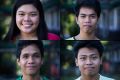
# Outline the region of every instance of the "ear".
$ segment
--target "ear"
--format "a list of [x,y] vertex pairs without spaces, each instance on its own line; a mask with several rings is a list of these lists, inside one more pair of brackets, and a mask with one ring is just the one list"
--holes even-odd
[[43,65],[44,61],[45,60],[41,59],[41,65]]
[[78,66],[78,61],[76,57],[75,60],[76,66]]
[[76,17],[76,22],[78,25],[78,17]]
[[17,63],[20,67],[20,59],[17,59]]
[[100,64],[102,65],[102,57],[100,60]]

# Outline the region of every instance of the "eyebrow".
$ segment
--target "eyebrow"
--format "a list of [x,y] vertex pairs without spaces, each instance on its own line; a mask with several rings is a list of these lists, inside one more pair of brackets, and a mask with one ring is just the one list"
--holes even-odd
[[[21,11],[17,11],[20,13],[25,13],[27,12]],[[37,11],[32,11],[29,13],[37,13]]]
[[79,55],[79,57],[91,56],[95,56],[94,55],[96,56],[98,54],[93,54],[89,55]]
[[95,16],[97,14],[92,13],[94,14],[86,14],[82,13],[79,15],[84,15],[82,16],[88,15],[89,16],[90,15]]
[[[41,54],[39,52],[33,52],[31,55]],[[29,52],[26,52],[22,55],[27,55],[28,54],[29,56]]]

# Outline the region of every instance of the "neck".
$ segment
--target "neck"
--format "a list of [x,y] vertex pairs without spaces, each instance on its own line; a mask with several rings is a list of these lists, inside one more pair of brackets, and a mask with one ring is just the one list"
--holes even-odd
[[99,80],[99,74],[98,74],[94,76],[88,76],[82,75],[81,80]]
[[32,75],[23,75],[22,79],[25,80],[41,80],[40,77],[40,75],[30,76]]
[[76,37],[76,39],[81,40],[99,40],[95,35],[95,33],[85,33],[81,31]]
[[22,40],[37,40],[38,38],[37,39],[37,34],[35,33],[31,33],[25,34],[27,33],[22,33],[19,35],[19,39]]

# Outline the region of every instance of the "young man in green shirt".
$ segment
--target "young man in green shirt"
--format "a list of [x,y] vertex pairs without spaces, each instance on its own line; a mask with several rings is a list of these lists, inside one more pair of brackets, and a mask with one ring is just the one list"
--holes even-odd
[[21,69],[22,74],[23,75],[16,80],[48,80],[47,78],[43,77],[39,74],[42,63],[43,65],[44,50],[42,41],[34,40],[20,40],[17,45],[17,53],[16,55],[17,59],[17,63]]

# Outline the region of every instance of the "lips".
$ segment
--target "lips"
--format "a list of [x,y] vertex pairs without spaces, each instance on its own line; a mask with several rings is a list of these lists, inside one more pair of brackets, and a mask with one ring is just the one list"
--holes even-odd
[[85,27],[93,27],[90,25],[82,25]]
[[34,66],[27,66],[27,68],[31,70],[37,68]]
[[83,69],[88,70],[93,70],[95,68],[93,67],[86,67]]
[[27,23],[29,22],[23,22],[22,25],[26,27],[31,27],[32,25],[32,23],[31,22]]

